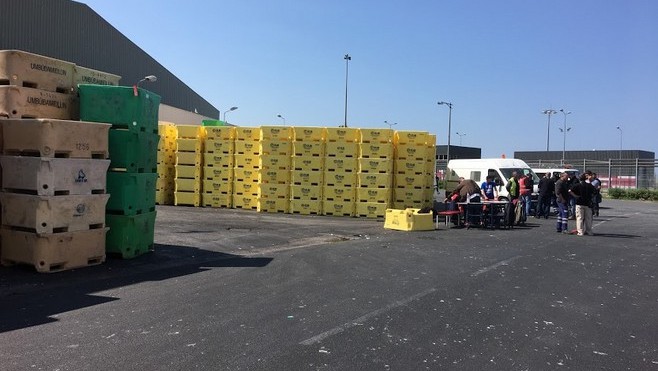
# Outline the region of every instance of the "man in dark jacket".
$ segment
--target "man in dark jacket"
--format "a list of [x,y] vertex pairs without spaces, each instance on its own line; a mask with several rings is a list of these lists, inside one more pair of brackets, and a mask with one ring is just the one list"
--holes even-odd
[[538,190],[539,194],[538,198],[536,214],[535,217],[538,218],[544,217],[548,219],[550,212],[551,200],[554,194],[555,183],[554,183],[551,172],[547,172],[540,180],[538,184]]
[[569,191],[568,174],[564,172],[560,174],[560,178],[555,182],[555,191],[556,201],[558,208],[558,213],[556,227],[558,233],[562,233],[569,234],[568,225],[568,215],[569,195]]
[[581,174],[579,183],[572,186],[569,192],[575,199],[576,207],[576,227],[578,236],[583,236],[584,234],[593,235],[592,228],[592,219],[593,219],[591,206],[593,197],[596,191],[596,189],[591,184],[587,182],[587,174]]

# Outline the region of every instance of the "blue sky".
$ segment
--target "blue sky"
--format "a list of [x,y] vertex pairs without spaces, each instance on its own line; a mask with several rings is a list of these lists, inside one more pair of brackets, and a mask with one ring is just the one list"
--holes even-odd
[[[229,122],[242,126],[276,125],[282,123],[277,114],[283,115],[290,126],[338,126],[344,122],[345,54],[350,53],[348,120],[349,127],[387,127],[384,121],[397,124],[394,129],[428,131],[437,135],[437,144],[447,144],[448,107],[436,105],[439,100],[452,102],[452,144],[459,144],[459,131],[463,145],[482,148],[483,157],[511,156],[515,150],[546,150],[547,116],[540,112],[547,108],[571,110],[567,118],[566,150],[615,149],[637,149],[658,152],[658,1],[651,0],[459,1],[284,0],[276,1],[253,0],[169,2],[152,0],[130,1],[82,0],[120,31],[222,112],[233,105],[240,108],[226,115]],[[558,113],[551,118],[550,149],[562,151],[564,115]]]

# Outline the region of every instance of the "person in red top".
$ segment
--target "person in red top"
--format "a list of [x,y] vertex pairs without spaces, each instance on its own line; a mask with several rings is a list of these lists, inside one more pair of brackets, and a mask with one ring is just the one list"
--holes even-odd
[[534,185],[532,175],[529,173],[524,176],[521,176],[519,180],[519,187],[520,201],[524,204],[522,205],[524,212],[519,222],[525,223],[528,214],[530,216],[531,206],[531,196]]

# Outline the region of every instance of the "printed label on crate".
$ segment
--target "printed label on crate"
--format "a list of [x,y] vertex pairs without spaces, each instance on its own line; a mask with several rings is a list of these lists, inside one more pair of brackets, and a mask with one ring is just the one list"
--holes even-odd
[[351,172],[355,172],[357,168],[357,160],[358,159],[354,158],[325,157],[325,171],[336,171]]

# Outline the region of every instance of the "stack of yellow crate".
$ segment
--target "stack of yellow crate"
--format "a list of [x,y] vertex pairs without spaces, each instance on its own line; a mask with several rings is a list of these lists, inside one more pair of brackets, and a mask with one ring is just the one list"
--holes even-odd
[[203,190],[201,202],[204,207],[217,207],[228,208],[232,207],[233,201],[233,189],[234,173],[235,128],[228,126],[205,126],[206,132],[203,159],[203,181],[202,188]]
[[395,167],[394,196],[393,208],[397,209],[416,208],[421,208],[432,205],[434,172],[435,137],[426,132],[414,131],[396,131],[395,136]]
[[235,134],[234,166],[233,193],[232,203],[234,208],[253,210],[257,210],[258,206],[258,193],[260,149],[260,128],[250,127],[235,127]]
[[292,149],[290,179],[290,205],[289,212],[294,214],[311,215],[320,215],[322,212],[322,193],[324,169],[325,143],[326,129],[323,127],[293,127],[292,132],[293,136]]
[[158,130],[160,137],[157,154],[157,169],[158,177],[156,185],[156,204],[165,205],[174,205],[174,199],[175,182],[176,146],[177,130],[175,124],[163,121],[159,121]]
[[200,206],[202,186],[201,180],[203,147],[205,135],[205,127],[197,125],[178,125],[177,129],[176,150],[175,155],[176,159],[175,172],[175,190],[174,197],[175,205]]
[[292,151],[291,142],[292,131],[290,127],[274,126],[262,126],[260,130],[258,190],[258,197],[257,210],[261,212],[284,213],[288,212],[289,208],[290,186],[291,155]]
[[390,207],[392,196],[393,164],[394,148],[393,143],[394,131],[390,129],[360,129],[360,137],[357,180],[358,186],[357,193],[356,216],[371,218],[384,218],[386,214],[386,209]]
[[360,134],[358,128],[326,128],[325,153],[325,164],[323,178],[323,215],[340,216],[354,216],[355,210],[358,163],[357,160]]

